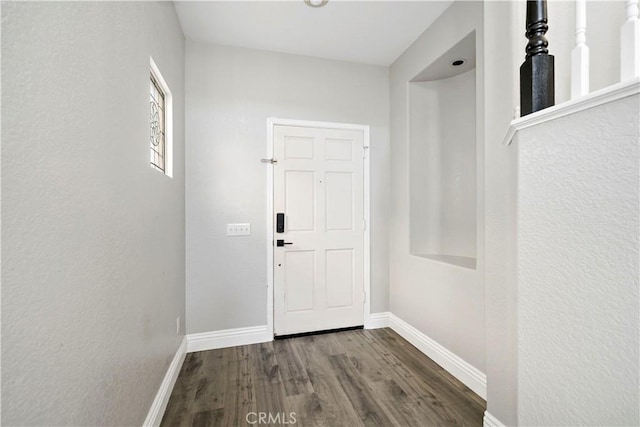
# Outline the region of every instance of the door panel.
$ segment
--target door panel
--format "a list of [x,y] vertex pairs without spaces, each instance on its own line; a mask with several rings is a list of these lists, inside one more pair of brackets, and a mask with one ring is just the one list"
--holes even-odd
[[353,263],[353,249],[338,249],[336,250],[326,250],[326,271],[327,307],[332,308],[349,306],[353,305],[353,295],[354,281],[353,272],[354,268]]
[[325,177],[326,201],[325,205],[326,227],[326,231],[349,230],[353,230],[353,191],[352,187],[353,173],[349,172],[326,172]]
[[328,138],[325,141],[325,159],[330,160],[349,161],[353,160],[353,140],[336,139]]
[[288,222],[288,227],[284,228],[290,231],[313,231],[315,227],[315,174],[313,171],[286,171],[284,176],[285,200],[285,217],[288,221],[285,220],[285,226]]
[[284,139],[285,148],[284,151],[284,159],[313,159],[314,143],[314,138],[289,136]]
[[277,335],[289,334],[362,325],[364,314],[364,169],[363,131],[275,125],[274,130],[274,157],[279,160],[274,166],[274,229],[277,211],[285,213],[285,231],[274,236],[292,244],[284,246],[274,246],[274,328]]
[[314,287],[315,265],[315,251],[290,251],[285,253],[285,264],[287,267],[285,271],[285,285],[286,293],[288,297],[286,301],[286,310],[289,312],[305,310],[313,310],[314,306]]

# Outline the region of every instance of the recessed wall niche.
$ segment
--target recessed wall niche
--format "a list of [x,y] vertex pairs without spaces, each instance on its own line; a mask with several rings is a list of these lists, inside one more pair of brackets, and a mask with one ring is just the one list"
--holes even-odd
[[477,155],[475,33],[471,33],[427,67],[409,82],[409,111],[410,253],[416,256],[472,269],[476,268],[477,192]]

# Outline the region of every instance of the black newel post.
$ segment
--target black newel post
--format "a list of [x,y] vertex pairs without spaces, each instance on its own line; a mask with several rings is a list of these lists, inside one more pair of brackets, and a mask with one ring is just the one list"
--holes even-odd
[[554,105],[554,56],[548,54],[548,42],[545,36],[548,29],[547,10],[546,0],[527,0],[526,27],[526,36],[529,41],[526,47],[526,58],[520,69],[520,83],[521,117]]

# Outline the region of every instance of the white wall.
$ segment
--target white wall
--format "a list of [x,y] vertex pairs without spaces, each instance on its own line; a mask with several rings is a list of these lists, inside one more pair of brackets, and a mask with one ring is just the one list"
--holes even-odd
[[410,213],[410,241],[412,254],[427,256],[447,262],[462,263],[475,269],[477,219],[476,204],[476,132],[476,74],[474,69],[457,76],[426,82],[417,82],[409,84],[409,123],[410,153],[409,159]]
[[[391,204],[392,208],[390,220],[390,311],[480,370],[485,370],[484,287],[484,228],[479,225],[477,251],[478,263],[477,271],[410,255],[410,208],[409,187],[408,82],[458,42],[475,30],[478,62],[476,71],[479,81],[483,80],[482,49],[482,2],[456,2],[391,66]],[[481,134],[478,140],[479,171],[476,184],[478,189],[477,209],[479,217],[479,224],[483,225],[483,174],[481,166],[483,154]],[[477,99],[482,102],[482,85],[478,84]]]
[[517,202],[518,306],[518,419],[520,425],[640,425],[640,288],[639,281],[640,173],[639,132],[640,96],[636,95],[519,131],[510,149],[518,152]]
[[515,230],[509,212],[515,163],[513,150],[508,150],[501,144],[513,115],[513,107],[519,104],[519,68],[524,46],[519,41],[523,33],[520,21],[522,12],[517,2],[490,1],[483,3],[484,35],[484,126],[485,220],[485,298],[487,411],[507,426],[517,425],[517,324],[515,272],[511,268],[516,248],[512,246]]
[[[119,3],[42,3],[6,2],[2,4],[2,364],[2,425],[141,425],[183,336],[176,334],[176,316],[184,317],[184,178],[183,69],[184,39],[172,4],[153,2]],[[154,57],[174,95],[174,179],[170,179],[149,167],[149,55]]]
[[[491,1],[483,3],[485,64],[484,83],[485,191],[486,320],[487,402],[489,413],[507,425],[518,424],[518,393],[517,348],[518,332],[516,260],[515,253],[516,218],[511,214],[512,204],[516,197],[517,156],[515,151],[506,149],[501,143],[513,114],[515,106],[519,106],[519,68],[524,60],[524,51],[527,41],[524,35],[526,2]],[[624,1],[593,1],[589,0],[587,8],[588,21],[587,42],[591,48],[591,91],[619,82],[619,29],[624,17]],[[548,34],[550,53],[555,56],[555,70],[556,104],[567,101],[570,95],[570,52],[574,45],[574,2],[551,0],[548,4],[550,30]]]
[[[372,312],[388,311],[388,275],[389,147],[388,136],[389,102],[387,68],[246,49],[187,42],[186,65],[187,120],[186,233],[187,257],[187,332],[194,333],[266,324],[267,245],[266,178],[267,165],[259,162],[261,158],[267,157],[266,120],[270,117],[365,124],[371,126],[371,290]],[[251,222],[251,237],[226,237],[226,223]]]

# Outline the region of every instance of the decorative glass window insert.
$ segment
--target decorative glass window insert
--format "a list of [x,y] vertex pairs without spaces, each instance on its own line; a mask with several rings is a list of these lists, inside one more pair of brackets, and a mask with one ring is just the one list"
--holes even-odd
[[162,172],[169,178],[173,177],[173,117],[172,94],[170,89],[153,59],[150,56],[149,104],[149,134],[150,164],[151,168]]
[[150,78],[150,160],[151,166],[165,173],[166,153],[166,141],[165,137],[166,129],[166,121],[165,94],[153,73],[151,73]]

